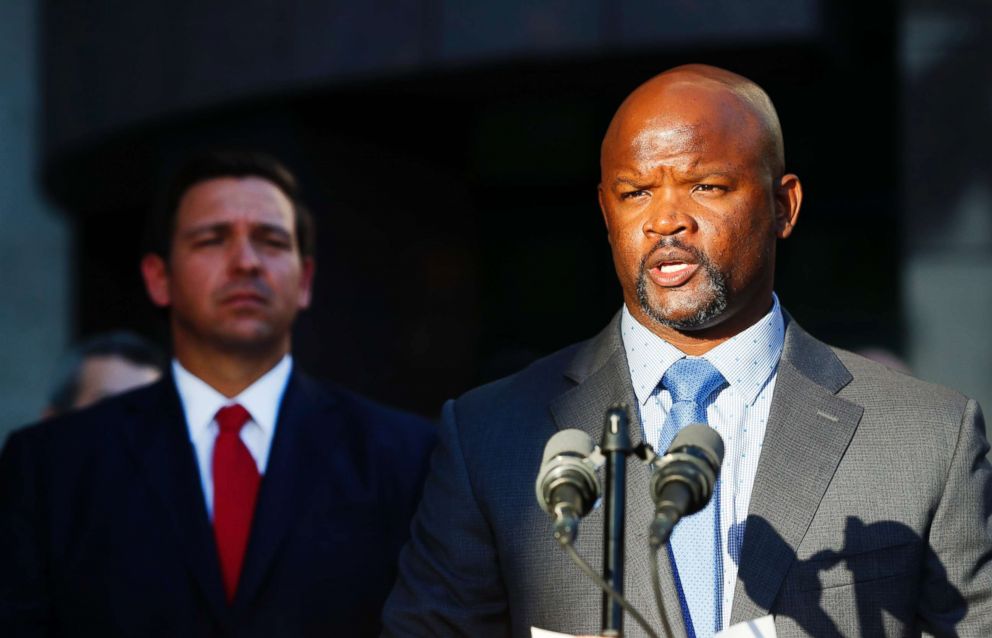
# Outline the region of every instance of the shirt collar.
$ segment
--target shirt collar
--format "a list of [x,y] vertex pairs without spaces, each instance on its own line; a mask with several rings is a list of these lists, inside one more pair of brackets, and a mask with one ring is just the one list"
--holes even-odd
[[[777,368],[784,343],[784,321],[777,295],[773,294],[773,304],[768,313],[748,328],[703,355],[727,380],[730,388],[739,393],[747,405],[752,405]],[[634,391],[639,402],[642,406],[653,396],[664,374],[673,363],[686,355],[637,321],[624,305],[621,318],[621,334],[626,354]]]
[[214,421],[217,411],[224,406],[239,403],[251,414],[251,420],[269,434],[274,431],[279,407],[292,369],[292,357],[288,353],[271,369],[235,397],[229,399],[202,380],[184,368],[175,358],[172,362],[172,370],[176,385],[184,410],[188,426],[193,433],[207,429]]

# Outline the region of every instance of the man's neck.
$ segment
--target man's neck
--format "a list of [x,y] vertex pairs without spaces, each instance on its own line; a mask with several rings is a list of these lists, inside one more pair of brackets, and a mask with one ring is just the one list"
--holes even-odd
[[288,352],[288,348],[268,353],[251,354],[195,350],[176,347],[174,354],[179,363],[189,372],[228,398],[238,395],[277,365]]
[[646,317],[644,322],[639,316],[633,315],[636,319],[655,334],[688,356],[701,356],[738,334],[758,320],[743,322],[723,323],[703,330],[683,330],[661,325]]
[[765,315],[773,305],[771,289],[766,294],[767,301],[740,312],[731,312],[729,317],[712,326],[696,330],[683,330],[659,324],[646,315],[637,304],[627,303],[627,307],[633,317],[652,332],[688,356],[701,356],[753,325]]

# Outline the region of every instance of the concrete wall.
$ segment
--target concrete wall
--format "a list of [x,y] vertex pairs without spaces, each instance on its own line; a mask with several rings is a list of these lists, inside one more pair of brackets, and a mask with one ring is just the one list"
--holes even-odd
[[37,12],[34,0],[4,0],[0,5],[0,230],[0,382],[0,440],[13,427],[36,419],[43,406],[54,364],[66,344],[70,321],[70,231],[64,218],[53,211],[42,199],[36,179],[36,165],[39,157],[37,67]]

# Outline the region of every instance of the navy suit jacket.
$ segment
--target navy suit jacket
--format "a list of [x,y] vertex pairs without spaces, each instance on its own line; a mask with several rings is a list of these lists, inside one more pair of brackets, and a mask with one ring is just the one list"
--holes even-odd
[[407,536],[435,438],[434,427],[422,419],[386,408],[294,372],[284,393],[266,472],[261,483],[251,535],[235,600],[226,604],[217,555],[194,454],[172,377],[82,411],[12,433],[0,457],[0,636],[328,636],[337,632],[360,636],[378,634],[380,609],[395,576],[396,557]]

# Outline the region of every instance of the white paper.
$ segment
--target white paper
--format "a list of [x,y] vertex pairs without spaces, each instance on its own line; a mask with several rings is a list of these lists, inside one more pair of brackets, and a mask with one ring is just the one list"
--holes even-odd
[[767,614],[767,616],[736,624],[716,634],[714,638],[776,638],[776,633],[773,616]]
[[[763,617],[736,624],[716,634],[713,638],[777,638],[773,616],[769,615]],[[575,638],[574,635],[545,630],[531,626],[531,638]]]

